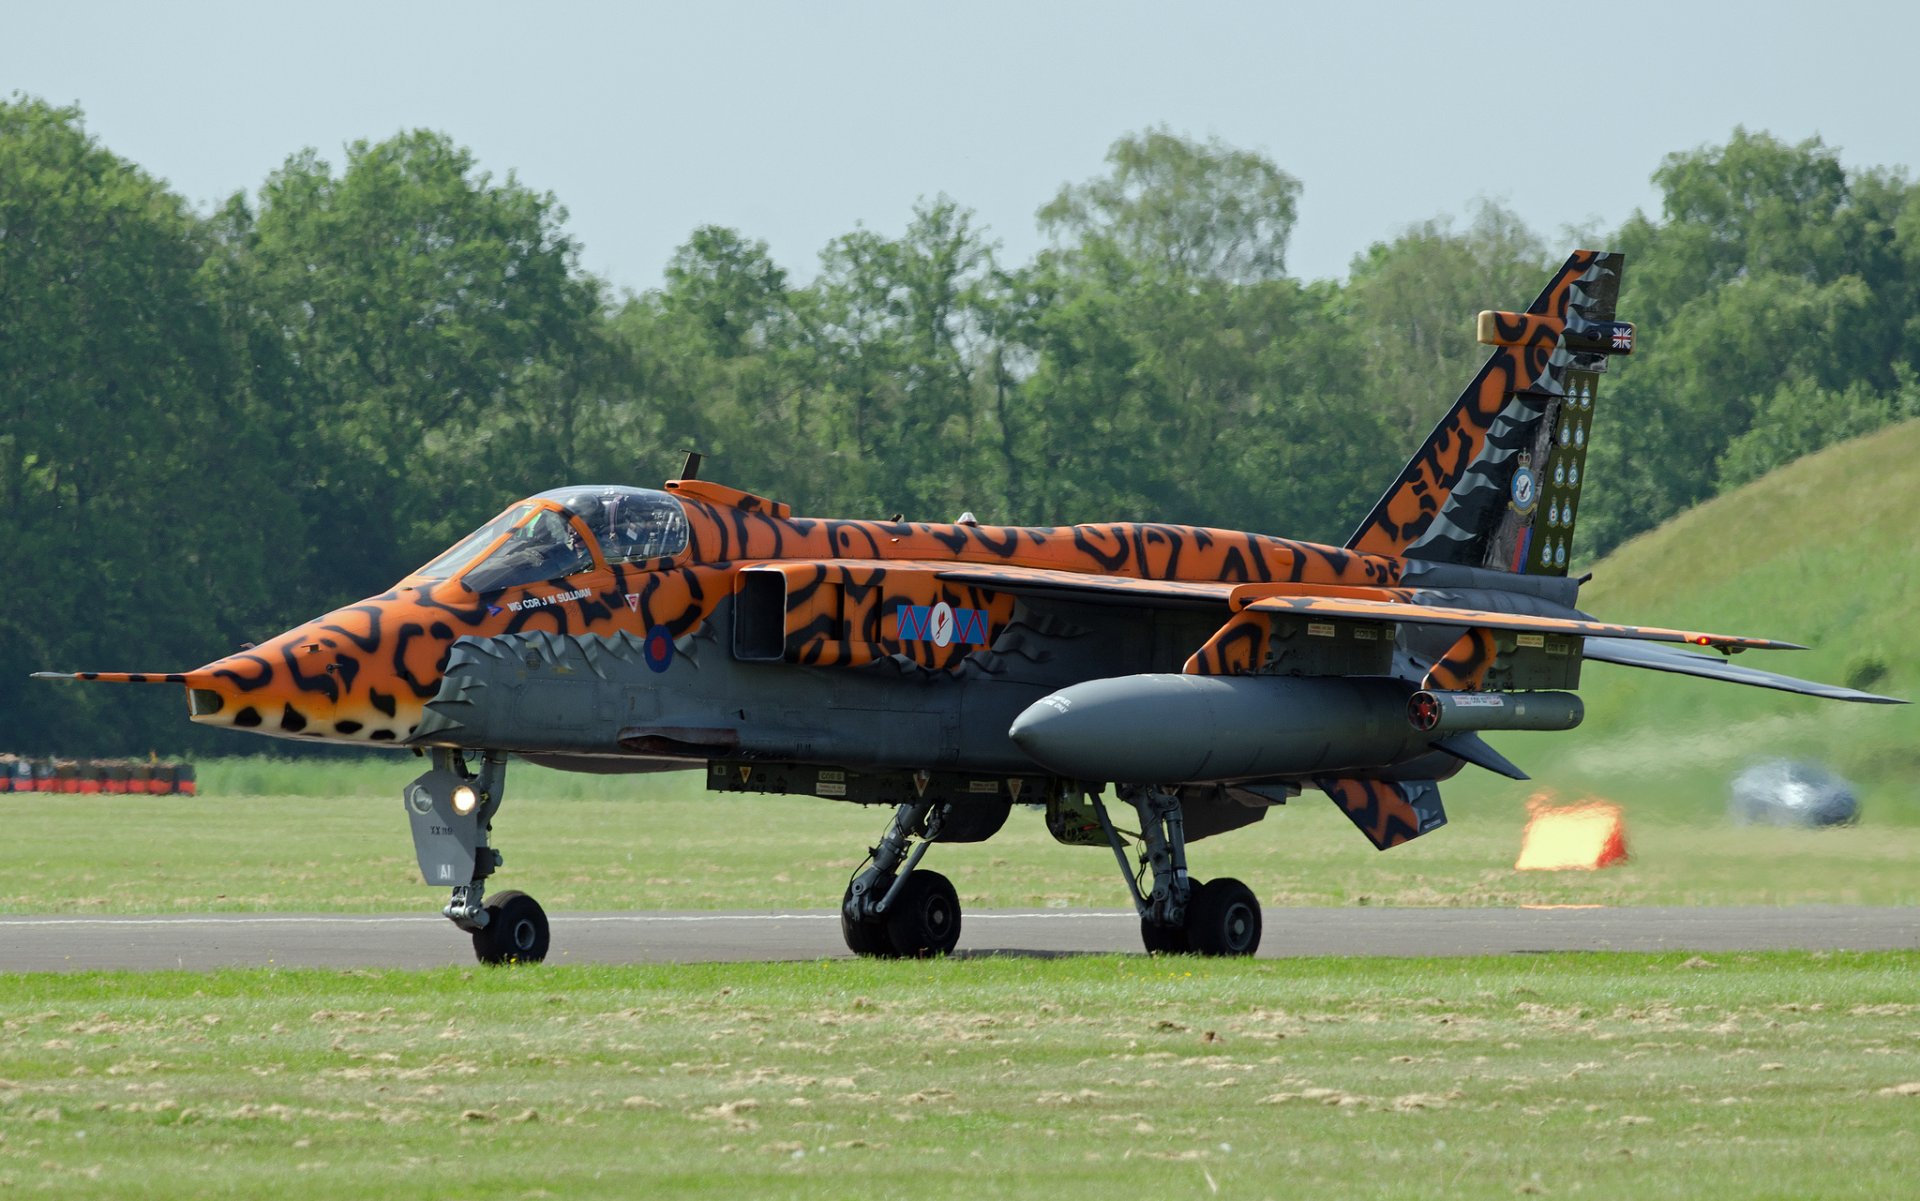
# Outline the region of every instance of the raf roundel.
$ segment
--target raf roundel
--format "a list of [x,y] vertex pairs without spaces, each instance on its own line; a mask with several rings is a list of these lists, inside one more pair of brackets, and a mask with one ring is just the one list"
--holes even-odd
[[646,663],[654,672],[665,672],[671,663],[674,655],[674,643],[670,632],[665,625],[654,625],[648,632],[645,641],[643,651]]

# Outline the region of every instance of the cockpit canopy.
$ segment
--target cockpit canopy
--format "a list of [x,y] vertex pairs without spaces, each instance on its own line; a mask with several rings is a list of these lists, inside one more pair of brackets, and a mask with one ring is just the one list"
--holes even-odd
[[548,491],[514,505],[415,573],[415,579],[444,580],[457,576],[477,593],[592,571],[596,566],[646,561],[673,556],[684,550],[690,537],[684,512],[676,500],[661,491],[613,485],[583,485]]

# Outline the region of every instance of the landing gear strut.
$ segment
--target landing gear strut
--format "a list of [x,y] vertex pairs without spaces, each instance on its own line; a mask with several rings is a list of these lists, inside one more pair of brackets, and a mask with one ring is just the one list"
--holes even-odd
[[841,917],[843,936],[849,949],[862,956],[892,958],[922,958],[951,953],[957,944],[961,927],[961,911],[956,890],[944,874],[916,867],[930,845],[939,838],[946,806],[930,802],[912,802],[899,805],[879,843],[870,850],[868,862],[853,876],[843,897]]
[[491,820],[504,798],[505,753],[484,751],[478,772],[471,771],[465,751],[438,747],[432,751],[433,768],[410,783],[402,794],[412,829],[419,867],[427,884],[451,887],[451,897],[442,914],[472,935],[476,958],[487,964],[543,961],[551,942],[545,911],[530,897],[514,890],[486,900],[484,883],[505,860],[489,843]]
[[[1192,881],[1187,870],[1184,823],[1179,799],[1174,794],[1151,787],[1120,785],[1117,795],[1136,810],[1141,824],[1139,866],[1131,864],[1124,834],[1115,828],[1098,795],[1087,798],[1115,855],[1139,913],[1143,945],[1153,953],[1195,953],[1208,956],[1250,956],[1257,950],[1262,930],[1261,908],[1250,888],[1234,878],[1221,878],[1208,882]],[[1151,874],[1151,883],[1143,889],[1141,877]]]

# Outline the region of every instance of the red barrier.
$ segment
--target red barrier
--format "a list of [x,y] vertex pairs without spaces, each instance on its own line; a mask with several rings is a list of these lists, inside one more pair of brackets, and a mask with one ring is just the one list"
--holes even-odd
[[35,759],[17,755],[0,754],[0,794],[51,793],[70,795],[196,795],[193,765],[169,761]]

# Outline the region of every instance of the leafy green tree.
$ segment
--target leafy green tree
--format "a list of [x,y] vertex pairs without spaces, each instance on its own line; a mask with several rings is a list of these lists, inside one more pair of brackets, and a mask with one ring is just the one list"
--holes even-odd
[[1799,376],[1781,385],[1759,405],[1751,428],[1731,440],[1717,463],[1717,487],[1724,491],[1755,480],[1777,468],[1833,444],[1874,431],[1895,421],[1920,417],[1920,386],[1908,372],[1894,393],[1875,392],[1865,381],[1855,380],[1840,391],[1824,388],[1807,376]]
[[24,677],[36,668],[183,669],[212,660],[259,631],[276,609],[275,575],[282,563],[300,564],[306,539],[260,436],[262,415],[235,383],[237,367],[204,269],[210,237],[179,197],[88,135],[79,111],[19,97],[0,105],[0,507],[0,558],[15,580],[0,611],[0,710],[14,750],[173,747],[186,743],[175,709],[121,688],[54,693]]
[[792,503],[804,510],[838,497],[849,441],[834,398],[823,394],[810,324],[808,296],[790,287],[785,271],[772,262],[766,244],[721,227],[702,227],[674,253],[663,289],[630,299],[614,317],[611,327],[625,366],[621,385],[636,410],[648,414],[654,431],[647,440],[662,473],[678,468],[680,451],[697,450],[710,459],[709,472],[737,485]]
[[1104,245],[1115,258],[1172,279],[1207,279],[1233,284],[1283,278],[1286,248],[1297,213],[1300,183],[1260,154],[1232,148],[1216,138],[1199,143],[1161,127],[1119,138],[1107,152],[1108,174],[1064,189],[1037,213],[1042,227],[1070,246]]
[[857,457],[848,474],[853,509],[879,515],[898,510],[920,520],[948,520],[992,497],[992,481],[981,478],[989,459],[982,438],[986,416],[974,386],[971,342],[980,336],[980,290],[993,271],[992,250],[974,227],[972,214],[944,197],[917,205],[903,237],[893,240],[863,229],[834,240],[822,254],[822,273],[811,290],[811,320],[825,385],[839,402]]
[[1362,355],[1361,369],[1368,406],[1384,420],[1396,447],[1410,455],[1484,362],[1488,351],[1474,340],[1474,319],[1481,309],[1522,309],[1538,291],[1547,271],[1564,259],[1564,250],[1554,254],[1510,211],[1482,201],[1466,230],[1455,232],[1450,221],[1437,218],[1412,227],[1391,243],[1377,243],[1353,261],[1345,302]]
[[1861,344],[1874,298],[1858,277],[1844,277],[1824,286],[1793,275],[1765,274],[1746,277],[1701,297],[1679,311],[1645,356],[1607,389],[1606,411],[1595,424],[1591,476],[1597,487],[1587,513],[1596,554],[1714,494],[1718,461],[1732,443],[1752,429],[1765,401],[1782,383],[1837,394],[1860,377]]
[[1064,188],[1038,215],[1057,246],[1023,277],[1030,314],[1022,326],[1033,366],[1019,447],[1012,454],[1016,506],[1049,521],[1098,515],[1195,522],[1326,536],[1359,516],[1349,494],[1364,487],[1357,474],[1378,440],[1376,415],[1354,404],[1356,377],[1328,288],[1309,290],[1283,273],[1299,183],[1258,154],[1154,130],[1115,142],[1107,176]]
[[581,458],[598,458],[611,421],[594,368],[602,363],[599,283],[578,270],[576,246],[562,228],[566,213],[552,197],[477,170],[470,152],[438,133],[415,131],[378,143],[355,143],[339,176],[311,150],[292,157],[261,189],[257,212],[233,222],[242,232],[233,282],[256,322],[282,345],[287,375],[266,385],[302,414],[290,437],[300,467],[291,482],[327,547],[316,587],[363,591],[402,574],[511,498],[567,478]]

